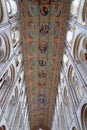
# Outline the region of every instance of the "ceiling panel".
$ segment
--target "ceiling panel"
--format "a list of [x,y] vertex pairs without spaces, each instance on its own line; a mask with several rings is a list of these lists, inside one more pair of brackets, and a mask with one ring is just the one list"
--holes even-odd
[[37,130],[40,128],[42,128],[46,130],[50,130],[53,117],[54,108],[55,104],[55,99],[57,92],[57,88],[59,80],[58,78],[60,73],[62,57],[64,45],[64,41],[66,30],[66,23],[67,15],[69,11],[69,2],[65,2],[57,0],[35,0],[26,0],[25,2],[21,0],[19,4],[20,6],[21,21],[22,23],[21,25],[22,29],[23,45],[24,59],[25,71],[27,88],[29,107],[29,115],[31,130]]

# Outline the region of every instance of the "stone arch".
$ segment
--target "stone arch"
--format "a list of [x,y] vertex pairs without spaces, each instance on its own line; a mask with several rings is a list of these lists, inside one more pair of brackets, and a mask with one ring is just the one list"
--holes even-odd
[[0,95],[0,101],[4,102],[2,101],[4,101],[3,98],[7,93],[7,91],[10,91],[10,89],[12,86],[14,81],[15,75],[15,70],[13,64],[11,64],[11,66],[5,71],[0,79],[0,93],[1,97]]
[[76,74],[75,76],[75,72],[72,76],[72,85],[76,94],[76,96],[78,100],[79,101],[80,101],[83,94],[82,88],[81,90]]
[[6,60],[8,60],[8,59],[10,55],[10,48],[11,50],[10,46],[9,41],[10,43],[8,36],[6,34],[2,33],[2,35],[0,32],[0,63]]
[[82,128],[83,130],[87,130],[87,103],[83,105],[81,112],[81,116]]
[[87,54],[86,50],[87,46],[87,41],[86,43],[87,37],[85,35],[80,33],[80,34],[77,35],[79,36],[76,36],[72,49],[73,53],[73,55],[76,61],[82,62],[86,62],[87,60]]
[[78,33],[78,37],[77,35],[74,42],[73,51],[73,53],[75,60],[79,61],[77,60],[79,60],[78,55],[78,51],[80,42],[83,36],[84,35],[80,33],[79,35]]
[[[6,114],[6,118],[8,122],[9,126],[12,122],[14,113],[16,109],[16,105],[18,98],[17,100],[18,96],[18,88],[16,87],[13,91],[12,95],[7,108]],[[10,116],[9,117],[9,115],[10,115]]]
[[75,97],[75,101],[77,97],[78,100],[79,102],[81,98],[83,93],[81,88],[80,88],[76,74],[76,72],[74,72],[72,65],[69,66],[68,75],[68,79],[69,85],[74,89],[72,91],[76,94],[74,95]]
[[13,84],[15,77],[15,69],[13,64],[12,63],[10,67],[11,75],[11,84]]

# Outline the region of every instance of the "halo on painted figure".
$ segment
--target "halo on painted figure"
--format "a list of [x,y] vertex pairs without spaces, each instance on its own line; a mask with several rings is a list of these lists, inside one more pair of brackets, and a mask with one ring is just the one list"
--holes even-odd
[[49,10],[47,6],[46,5],[42,5],[40,8],[40,12],[41,16],[47,16],[49,14]]
[[43,23],[39,25],[38,29],[40,34],[42,34],[44,36],[48,34],[49,32],[50,27],[49,26],[47,23],[43,22]]
[[39,47],[38,47],[41,53],[45,53],[47,51],[48,47],[48,45],[46,41],[43,41],[39,43]]

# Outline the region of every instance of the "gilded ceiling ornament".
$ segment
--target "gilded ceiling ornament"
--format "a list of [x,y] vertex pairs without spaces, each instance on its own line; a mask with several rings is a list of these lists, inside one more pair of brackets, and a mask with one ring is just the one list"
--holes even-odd
[[39,65],[42,67],[46,66],[47,62],[47,59],[44,57],[40,57],[39,60]]
[[49,10],[47,6],[46,5],[42,5],[40,8],[40,12],[41,16],[48,16],[49,12]]
[[37,23],[35,21],[31,23],[29,27],[29,32],[31,37],[35,37],[37,34]]
[[42,98],[38,99],[38,102],[42,104],[45,104],[46,103],[46,99]]
[[38,5],[37,4],[31,5],[29,2],[28,7],[28,9],[29,13],[33,16],[37,16],[38,14]]
[[51,7],[51,15],[54,16],[60,16],[61,8],[61,7],[60,3],[55,3],[57,4],[52,4]]
[[42,70],[38,73],[39,78],[45,78],[47,75],[47,73]]
[[[63,46],[63,40],[64,36],[63,36],[66,21],[65,15],[67,14],[66,9],[67,8],[68,10],[68,8],[65,1],[64,4],[66,5],[61,5],[64,3],[58,0],[28,0],[28,6],[27,15],[26,13],[27,19],[25,16],[25,25],[27,29],[28,27],[29,32],[25,39],[24,43],[25,44],[29,46],[29,53],[26,52],[25,55],[27,59],[25,66],[27,67],[27,72],[26,72],[29,77],[25,77],[30,81],[29,87],[30,91],[29,90],[29,95],[31,95],[31,98],[29,98],[30,104],[31,109],[33,104],[33,108],[30,113],[31,115],[31,130],[42,128],[44,130],[46,125],[48,130],[49,128],[50,130],[51,119],[53,115],[54,106],[55,104],[54,100],[56,95],[57,85],[58,76],[60,71],[60,66],[58,69],[57,61],[59,64],[60,58],[61,60],[62,48],[60,51],[61,46]],[[33,111],[35,113],[32,118],[32,116]],[[28,62],[29,68],[28,68],[26,64],[27,64]],[[44,112],[44,117],[43,114],[40,114]],[[64,13],[63,10],[63,6],[64,8]],[[24,27],[24,31],[26,30]],[[36,117],[34,117],[35,115],[36,113]],[[62,16],[61,14],[62,11]],[[24,16],[23,19],[24,21]],[[33,91],[35,92],[30,92]]]
[[45,36],[45,35],[49,33],[49,29],[50,29],[48,24],[44,22],[41,24],[40,25],[38,28],[38,29],[40,33],[41,34]]
[[41,41],[43,42],[40,42],[38,47],[41,53],[45,53],[47,51],[48,47],[48,45],[46,41]]

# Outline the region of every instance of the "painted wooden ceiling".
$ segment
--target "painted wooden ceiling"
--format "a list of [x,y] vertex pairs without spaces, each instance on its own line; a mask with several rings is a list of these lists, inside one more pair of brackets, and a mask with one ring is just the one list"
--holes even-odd
[[44,130],[50,130],[52,122],[54,109],[55,105],[55,99],[57,92],[57,88],[59,81],[59,77],[61,66],[62,57],[64,45],[64,41],[66,29],[66,23],[67,15],[69,11],[69,2],[66,0],[20,0],[19,4],[20,6],[21,22],[22,36],[23,40],[23,44],[24,60],[25,72],[27,88],[29,107],[29,118],[31,130],[39,130],[40,127]]

